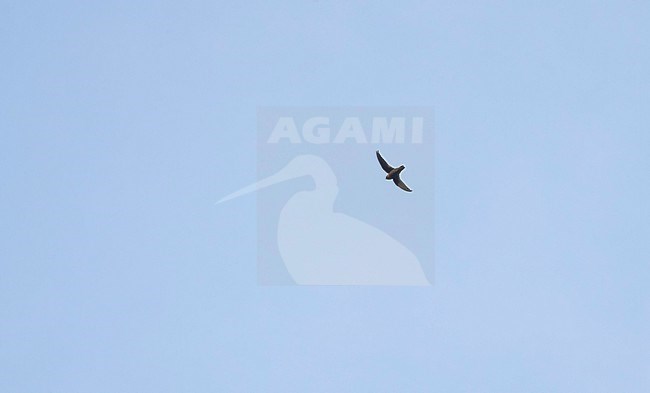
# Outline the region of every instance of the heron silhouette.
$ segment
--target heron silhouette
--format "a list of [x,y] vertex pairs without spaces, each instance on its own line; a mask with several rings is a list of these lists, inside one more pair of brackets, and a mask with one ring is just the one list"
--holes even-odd
[[281,182],[304,176],[311,176],[315,185],[314,190],[300,191],[293,195],[281,209],[277,230],[277,239],[279,252],[288,272],[298,285],[430,285],[416,256],[398,241],[378,228],[343,213],[334,212],[333,208],[338,192],[337,179],[328,163],[318,156],[310,155],[300,155],[291,160],[285,167],[276,173],[229,195],[216,202],[221,203]]

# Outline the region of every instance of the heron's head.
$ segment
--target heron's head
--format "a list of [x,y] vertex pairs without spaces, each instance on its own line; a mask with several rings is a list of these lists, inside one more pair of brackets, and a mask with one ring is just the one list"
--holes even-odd
[[289,180],[304,176],[311,176],[316,184],[316,188],[319,188],[324,191],[330,191],[336,194],[337,190],[337,179],[327,162],[318,156],[310,155],[302,155],[294,158],[281,170],[221,199],[218,203],[224,202],[263,188]]

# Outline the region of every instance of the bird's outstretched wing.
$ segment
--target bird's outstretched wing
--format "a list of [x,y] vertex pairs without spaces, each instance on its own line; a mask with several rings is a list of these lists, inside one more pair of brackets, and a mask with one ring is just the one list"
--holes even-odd
[[398,175],[393,178],[394,183],[400,188],[407,192],[412,192],[412,191],[401,179],[399,175]]
[[376,154],[377,158],[382,168],[386,173],[390,173],[394,168],[389,165],[383,158],[380,154],[378,149],[376,152]]

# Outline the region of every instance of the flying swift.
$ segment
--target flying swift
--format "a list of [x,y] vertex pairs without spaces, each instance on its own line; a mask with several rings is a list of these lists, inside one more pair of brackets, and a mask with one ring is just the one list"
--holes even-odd
[[400,177],[400,173],[405,169],[404,165],[394,168],[386,162],[384,158],[380,154],[379,150],[377,150],[376,153],[377,158],[383,170],[387,173],[386,180],[392,180],[398,187],[407,192],[412,192],[412,190],[402,181]]

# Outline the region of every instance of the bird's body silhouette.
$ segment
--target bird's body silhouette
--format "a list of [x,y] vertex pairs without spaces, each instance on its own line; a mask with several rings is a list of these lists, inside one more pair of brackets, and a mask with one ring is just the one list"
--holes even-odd
[[311,190],[300,191],[293,195],[281,209],[277,230],[277,247],[288,273],[298,285],[430,285],[420,265],[418,258],[407,248],[397,240],[380,229],[344,213],[333,211],[338,192],[337,179],[329,164],[320,157],[309,155],[303,155],[295,158],[278,172],[219,200],[220,203],[288,180],[304,176],[311,176],[315,187]]
[[394,168],[386,162],[384,158],[380,154],[379,150],[377,150],[376,153],[377,158],[383,170],[387,173],[386,180],[392,180],[398,187],[407,192],[412,192],[412,190],[402,181],[400,177],[400,173],[405,169],[404,165]]

